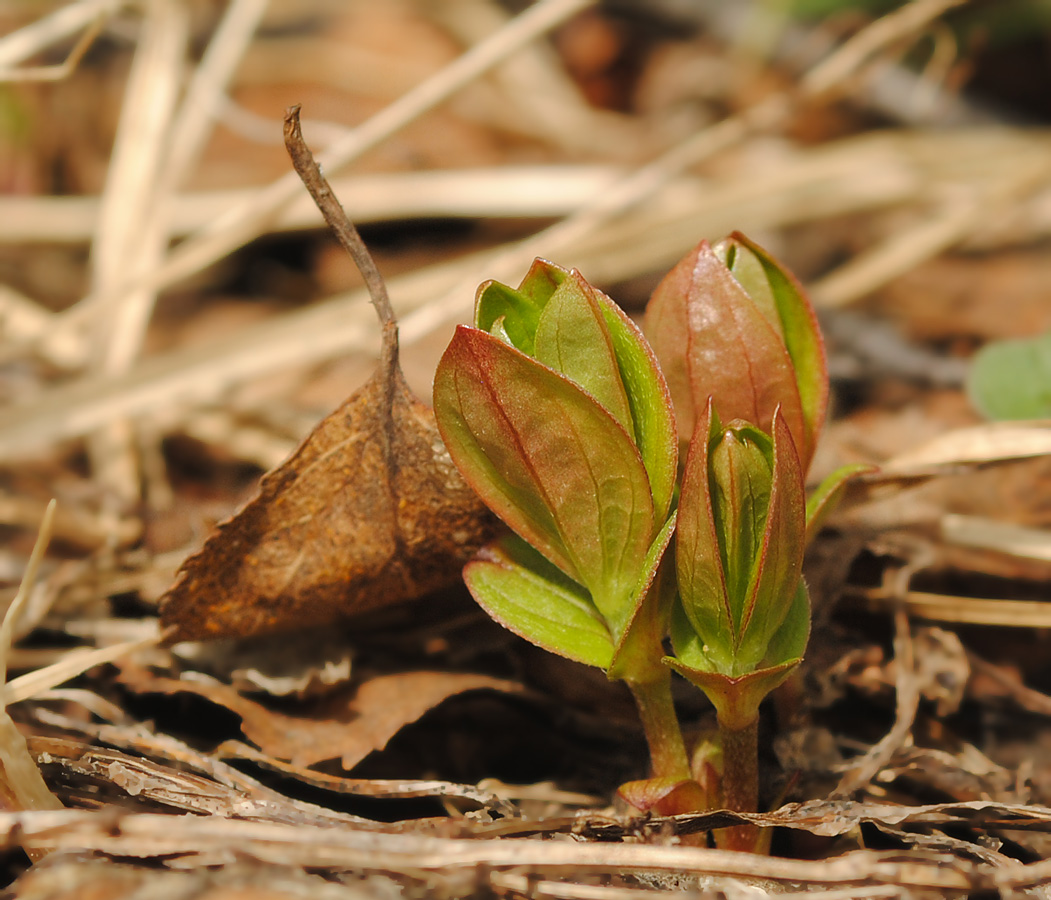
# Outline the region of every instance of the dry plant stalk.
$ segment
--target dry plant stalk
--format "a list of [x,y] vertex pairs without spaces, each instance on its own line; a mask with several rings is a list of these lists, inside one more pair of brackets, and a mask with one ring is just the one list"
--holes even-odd
[[[23,810],[48,810],[63,809],[63,805],[46,785],[34,759],[30,754],[24,737],[6,711],[8,697],[6,687],[7,659],[17,621],[33,589],[38,568],[48,543],[56,502],[52,499],[46,510],[18,592],[8,608],[0,628],[0,689],[3,693],[3,702],[0,706],[0,762],[2,769],[0,776],[0,790],[7,806]],[[47,850],[37,848],[26,851],[34,861],[46,855]]]

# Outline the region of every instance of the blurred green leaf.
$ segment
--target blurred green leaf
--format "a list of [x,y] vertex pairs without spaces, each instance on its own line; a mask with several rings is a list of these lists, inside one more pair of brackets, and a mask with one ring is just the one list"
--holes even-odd
[[1034,338],[998,341],[986,345],[975,355],[968,378],[967,390],[973,404],[985,417],[996,420],[1013,420],[1051,418],[1051,332]]
[[850,482],[858,476],[876,471],[877,467],[867,464],[859,463],[842,466],[831,473],[820,483],[807,500],[806,507],[806,543],[809,545],[837,506]]

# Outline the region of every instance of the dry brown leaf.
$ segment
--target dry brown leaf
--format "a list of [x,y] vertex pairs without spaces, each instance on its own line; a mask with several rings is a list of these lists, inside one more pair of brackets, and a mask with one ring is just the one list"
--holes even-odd
[[496,532],[493,518],[460,477],[440,440],[431,411],[412,395],[397,370],[392,409],[388,404],[384,373],[380,372],[319,425],[285,463],[263,477],[258,495],[237,514],[219,526],[200,551],[185,562],[162,607],[162,624],[177,628],[172,640],[241,636],[330,623],[348,615],[416,598],[455,582],[464,563]]
[[317,426],[286,462],[262,478],[259,494],[232,518],[221,524],[199,552],[187,560],[162,605],[162,623],[175,628],[172,640],[241,636],[327,624],[346,616],[422,596],[455,582],[462,566],[496,531],[496,521],[460,476],[440,439],[431,410],[411,394],[398,363],[397,328],[381,278],[363,243],[326,186],[320,196],[316,188],[324,182],[299,133],[297,108],[286,117],[286,138],[296,166],[330,225],[363,271],[383,326],[383,346],[378,370],[364,386]]
[[121,681],[135,691],[145,693],[195,693],[241,716],[244,735],[265,753],[298,766],[307,766],[338,757],[345,769],[350,770],[373,751],[382,749],[401,728],[413,722],[446,699],[463,692],[485,689],[517,693],[523,689],[516,683],[478,674],[425,671],[378,676],[362,683],[348,701],[347,694],[339,695],[314,708],[310,717],[291,716],[274,711],[243,696],[230,686],[199,676],[192,681],[156,676],[145,670],[126,665],[122,667]]

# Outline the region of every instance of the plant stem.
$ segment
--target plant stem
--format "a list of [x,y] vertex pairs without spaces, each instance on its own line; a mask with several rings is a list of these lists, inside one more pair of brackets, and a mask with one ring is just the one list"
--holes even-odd
[[664,670],[653,680],[643,682],[631,681],[627,682],[634,696],[647,740],[651,758],[652,777],[685,780],[691,778],[683,737],[672,699],[670,670]]
[[[730,729],[720,725],[723,754],[723,789],[726,808],[736,812],[756,812],[758,807],[758,717],[753,723],[738,730]],[[755,852],[759,832],[757,827],[752,825],[740,825],[725,829],[718,844],[728,849]]]

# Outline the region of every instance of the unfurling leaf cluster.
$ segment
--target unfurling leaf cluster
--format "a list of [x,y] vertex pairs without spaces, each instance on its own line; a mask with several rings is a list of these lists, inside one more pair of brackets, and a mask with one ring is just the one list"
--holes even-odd
[[[704,241],[670,272],[654,292],[645,322],[652,346],[620,307],[575,272],[537,259],[517,289],[489,281],[478,290],[474,327],[459,327],[436,372],[433,403],[441,435],[464,478],[514,534],[486,548],[463,572],[477,602],[495,619],[535,644],[625,680],[636,696],[654,759],[654,775],[671,785],[690,777],[667,683],[672,668],[699,686],[714,703],[721,728],[738,731],[754,724],[760,702],[801,660],[809,634],[809,604],[801,570],[804,546],[855,470],[834,473],[807,503],[804,481],[827,410],[828,384],[823,345],[813,310],[796,280],[763,250],[737,234],[712,248]],[[670,636],[674,654],[666,655],[663,641]],[[680,438],[687,452],[680,472]]]
[[606,296],[579,275],[538,259],[517,290],[491,281],[479,289],[475,328],[459,327],[438,368],[434,388],[435,411],[445,442],[468,482],[516,535],[491,546],[465,569],[465,580],[476,599],[498,622],[548,650],[635,679],[647,677],[642,672],[620,672],[627,663],[628,636],[653,585],[674,525],[671,511],[676,484],[678,441],[670,398],[654,354],[633,322]]

